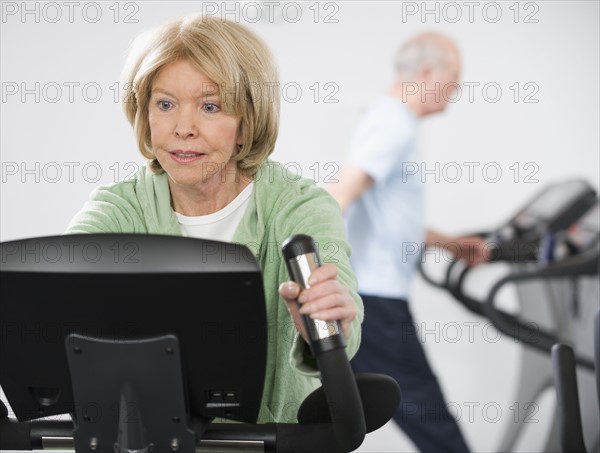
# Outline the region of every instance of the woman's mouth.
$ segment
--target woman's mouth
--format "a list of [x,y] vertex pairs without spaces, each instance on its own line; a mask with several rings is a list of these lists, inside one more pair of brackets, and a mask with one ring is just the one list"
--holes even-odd
[[193,162],[200,159],[206,154],[197,152],[185,150],[177,150],[175,151],[171,151],[170,153],[173,159],[174,160],[179,163],[186,163]]

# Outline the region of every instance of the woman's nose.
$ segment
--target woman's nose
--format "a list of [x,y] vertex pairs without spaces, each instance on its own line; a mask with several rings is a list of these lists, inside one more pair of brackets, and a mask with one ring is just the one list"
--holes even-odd
[[175,133],[178,138],[187,139],[196,137],[198,134],[198,129],[196,112],[190,108],[181,108],[178,116],[177,121],[175,128]]

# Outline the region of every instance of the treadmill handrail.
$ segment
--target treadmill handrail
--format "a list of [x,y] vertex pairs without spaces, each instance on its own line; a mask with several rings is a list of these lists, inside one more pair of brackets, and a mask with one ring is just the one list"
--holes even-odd
[[[478,315],[487,317],[500,332],[539,350],[549,353],[553,345],[559,341],[555,333],[538,328],[519,320],[519,317],[495,307],[495,298],[500,289],[509,282],[564,277],[568,269],[579,275],[593,275],[598,272],[598,246],[580,255],[575,256],[547,267],[526,271],[513,272],[497,281],[489,292],[487,299],[479,300],[469,296],[463,291],[464,284],[467,277],[474,268],[466,265],[460,260],[453,259],[447,269],[444,284],[438,282],[435,286],[445,289],[468,310]],[[575,356],[578,364],[588,369],[594,369],[593,361],[581,356]],[[463,265],[463,269],[455,270],[458,265]],[[425,269],[421,267],[422,275],[426,274]],[[425,278],[429,281],[430,277]]]
[[[513,272],[497,281],[490,291],[487,298],[482,307],[485,314],[499,331],[532,346],[547,352],[551,352],[553,346],[561,341],[558,337],[552,332],[530,326],[520,321],[517,316],[510,316],[505,312],[497,308],[495,303],[498,292],[508,283],[535,280],[545,280],[555,278],[565,278],[577,275],[598,275],[600,251],[600,245],[596,244],[594,248],[576,256],[571,257],[562,261],[543,268]],[[594,369],[594,361],[577,355],[575,359],[578,364],[588,369]]]

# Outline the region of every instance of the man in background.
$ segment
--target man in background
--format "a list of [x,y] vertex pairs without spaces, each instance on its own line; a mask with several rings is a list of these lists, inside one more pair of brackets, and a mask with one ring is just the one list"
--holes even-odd
[[396,76],[389,92],[370,107],[355,131],[350,143],[347,162],[339,172],[338,182],[325,186],[339,203],[345,216],[349,241],[352,247],[351,262],[357,277],[365,308],[361,347],[351,363],[356,372],[375,372],[390,375],[398,381],[402,394],[402,403],[393,419],[422,452],[469,452],[468,447],[454,418],[449,414],[441,388],[414,330],[414,323],[408,304],[411,283],[420,257],[413,251],[424,243],[429,246],[445,247],[473,265],[484,260],[484,242],[478,237],[453,238],[439,232],[426,229],[424,223],[424,195],[420,175],[406,171],[407,163],[420,163],[417,148],[417,127],[420,118],[443,111],[454,94],[460,75],[460,54],[454,42],[442,34],[422,33],[407,41],[399,50],[396,57]]

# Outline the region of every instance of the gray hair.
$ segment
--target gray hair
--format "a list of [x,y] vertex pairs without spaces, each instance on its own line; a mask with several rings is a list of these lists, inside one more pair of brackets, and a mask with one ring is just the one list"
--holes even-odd
[[410,40],[398,49],[395,60],[395,68],[397,72],[408,78],[415,77],[422,66],[429,66],[436,69],[442,67],[446,64],[448,53],[448,46],[452,45],[450,40],[446,37],[442,35],[434,33],[423,33]]

